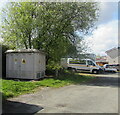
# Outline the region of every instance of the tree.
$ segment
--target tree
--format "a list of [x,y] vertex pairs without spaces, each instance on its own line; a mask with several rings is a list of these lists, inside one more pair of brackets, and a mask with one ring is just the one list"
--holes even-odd
[[68,55],[72,52],[76,52],[77,41],[81,39],[75,34],[75,31],[78,31],[84,33],[82,34],[87,34],[94,26],[95,21],[96,21],[98,16],[98,12],[97,3],[84,2],[78,3],[55,3],[44,2],[46,3],[40,2],[13,2],[9,4],[8,10],[4,11],[5,16],[3,21],[2,32],[2,36],[4,39],[4,44],[8,44],[16,48],[27,48],[25,49],[32,48],[41,49],[47,52],[47,59],[52,60],[56,61],[54,62],[59,62],[60,58],[63,56]]

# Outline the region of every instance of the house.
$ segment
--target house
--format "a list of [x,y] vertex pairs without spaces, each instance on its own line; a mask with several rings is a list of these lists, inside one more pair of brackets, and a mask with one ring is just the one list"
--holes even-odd
[[103,66],[104,64],[108,64],[107,57],[105,56],[99,56],[101,57],[96,57],[96,64],[100,66]]
[[107,54],[107,58],[108,64],[119,64],[120,60],[120,47],[115,47],[111,49],[106,51],[105,53]]

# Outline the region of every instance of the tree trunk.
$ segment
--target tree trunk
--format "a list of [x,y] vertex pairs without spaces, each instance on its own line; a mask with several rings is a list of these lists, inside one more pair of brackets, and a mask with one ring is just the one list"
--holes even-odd
[[25,48],[28,49],[26,42],[24,41]]
[[58,69],[56,69],[55,71],[55,75],[57,78],[58,74]]
[[31,35],[29,33],[29,40],[28,38],[29,43],[29,47],[31,50]]

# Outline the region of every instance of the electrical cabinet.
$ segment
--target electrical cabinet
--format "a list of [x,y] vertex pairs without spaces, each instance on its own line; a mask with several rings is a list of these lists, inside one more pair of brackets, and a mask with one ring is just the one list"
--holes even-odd
[[45,53],[44,53],[41,51],[34,49],[31,49],[27,50],[7,50],[6,53],[6,76],[7,78],[11,78],[28,79],[39,79],[44,77],[45,73],[46,66],[45,61]]

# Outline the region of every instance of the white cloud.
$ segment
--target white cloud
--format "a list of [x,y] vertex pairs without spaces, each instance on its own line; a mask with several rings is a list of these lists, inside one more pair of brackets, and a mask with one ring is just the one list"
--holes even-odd
[[97,29],[93,32],[93,35],[89,36],[88,36],[85,38],[87,42],[91,42],[92,43],[91,48],[95,54],[105,55],[105,51],[117,46],[118,44],[118,22],[119,21],[115,20],[113,21],[112,21],[108,23],[99,25]]
[[100,10],[100,14],[98,24],[105,23],[114,19],[114,18],[117,19],[118,19],[118,3],[116,2],[100,2],[99,4]]

